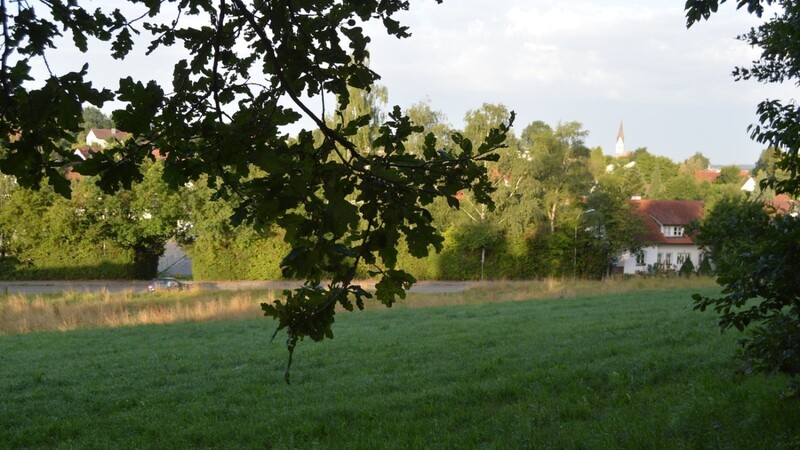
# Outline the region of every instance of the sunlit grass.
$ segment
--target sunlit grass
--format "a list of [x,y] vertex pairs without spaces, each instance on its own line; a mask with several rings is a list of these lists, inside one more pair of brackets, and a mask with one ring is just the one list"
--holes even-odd
[[11,295],[0,299],[0,334],[11,334],[53,330],[65,331],[86,328],[117,327],[150,324],[159,324],[194,321],[228,320],[258,317],[261,302],[270,301],[274,294],[270,291],[246,291],[238,292],[210,291],[204,292],[191,290],[178,292],[135,294],[129,291],[111,293],[104,290],[96,293],[78,292],[69,292],[59,295]]
[[[738,362],[733,358],[738,333],[720,333],[713,313],[692,311],[690,294],[698,289],[677,284],[613,294],[562,296],[565,286],[551,280],[551,298],[544,298],[547,284],[490,288],[497,295],[480,304],[370,311],[337,315],[334,341],[300,343],[295,353],[291,387],[282,382],[287,354],[282,338],[269,344],[276,323],[264,319],[134,326],[0,336],[0,448],[361,448],[436,448],[737,449],[798,448],[800,402],[782,397],[787,381],[784,376],[737,375]],[[514,302],[517,288],[542,293],[538,300]],[[163,302],[192,304],[182,293]],[[714,295],[720,288],[712,286],[699,289],[705,295]],[[479,302],[469,291],[458,301]],[[158,303],[149,299],[132,296],[130,302]],[[419,299],[413,294],[403,305],[414,305]],[[604,285],[586,284],[586,288],[602,290]]]
[[494,281],[479,283],[472,283],[472,288],[462,292],[426,294],[410,292],[406,300],[397,303],[397,307],[427,307],[501,302],[561,298],[571,298],[588,295],[609,295],[633,292],[656,291],[675,289],[703,289],[716,286],[714,279],[709,277],[673,278],[630,277],[626,278],[612,278],[600,281],[563,278],[551,278],[543,280],[523,281]]
[[[273,301],[280,298],[281,293],[272,290],[208,291],[190,289],[186,291],[159,292],[155,293],[111,292],[104,290],[97,292],[68,292],[56,294],[0,296],[0,334],[11,334],[53,330],[65,331],[86,328],[111,327],[216,320],[251,319],[261,315],[260,303]],[[452,293],[409,293],[406,299],[395,303],[396,307],[404,308],[431,307],[556,298],[571,298],[583,295],[607,295],[638,291],[671,289],[675,288],[700,289],[715,285],[711,278],[671,279],[653,278],[629,278],[598,281],[563,279],[551,279],[535,281],[510,281],[470,283],[471,289]],[[383,308],[376,302],[367,302],[368,309]]]

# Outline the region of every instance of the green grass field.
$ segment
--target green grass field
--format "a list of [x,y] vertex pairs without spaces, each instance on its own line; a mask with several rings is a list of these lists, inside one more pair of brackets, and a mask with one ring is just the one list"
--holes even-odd
[[337,314],[336,339],[322,343],[302,342],[297,349],[289,387],[282,380],[287,354],[281,337],[269,343],[275,324],[264,319],[77,330],[0,336],[0,447],[5,448],[393,448],[664,448],[712,448],[727,449],[796,448],[800,443],[800,402],[782,397],[787,380],[782,376],[736,375],[736,333],[720,334],[714,314],[691,311],[690,288],[527,301],[499,302],[416,309],[406,308]]

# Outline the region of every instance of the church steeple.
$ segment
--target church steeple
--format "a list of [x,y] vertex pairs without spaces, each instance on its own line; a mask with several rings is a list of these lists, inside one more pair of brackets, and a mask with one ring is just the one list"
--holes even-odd
[[616,141],[615,152],[615,156],[619,157],[625,155],[624,137],[623,124],[622,120],[621,120],[617,137]]

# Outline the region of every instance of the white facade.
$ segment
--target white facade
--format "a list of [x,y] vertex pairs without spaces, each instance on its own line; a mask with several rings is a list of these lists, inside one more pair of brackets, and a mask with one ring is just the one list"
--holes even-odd
[[128,135],[128,133],[122,132],[114,128],[109,129],[90,129],[86,137],[86,145],[91,147],[98,146],[104,149],[108,144],[108,140],[111,139],[120,140],[125,139]]
[[104,149],[107,144],[106,140],[98,138],[95,134],[93,129],[88,132],[86,139],[86,144],[89,146],[98,146]]
[[752,177],[748,177],[748,178],[743,184],[741,188],[742,191],[753,192],[755,191],[757,187],[757,183],[755,179]]
[[648,273],[658,263],[663,270],[671,270],[678,271],[682,265],[684,259],[689,258],[692,262],[696,271],[699,267],[702,256],[702,253],[697,245],[687,244],[661,244],[642,248],[638,256],[626,251],[620,258],[617,263],[617,267],[622,267],[624,274]]

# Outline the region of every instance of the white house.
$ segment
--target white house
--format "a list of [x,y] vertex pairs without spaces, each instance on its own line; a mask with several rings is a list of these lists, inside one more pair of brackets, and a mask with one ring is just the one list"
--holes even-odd
[[96,146],[103,148],[108,144],[109,139],[123,140],[129,137],[131,133],[120,131],[114,128],[108,129],[93,129],[95,128],[89,130],[86,137],[86,145],[91,146],[89,147]]
[[755,179],[751,176],[750,175],[742,185],[740,189],[743,191],[751,192],[755,191],[758,185],[758,184]]
[[642,249],[634,254],[627,252],[622,255],[617,263],[617,270],[627,274],[645,273],[654,268],[667,271],[678,270],[690,258],[696,270],[700,266],[702,252],[686,232],[686,228],[691,222],[702,218],[705,203],[698,201],[670,200],[634,200],[634,217],[640,219],[644,229],[641,237]]

